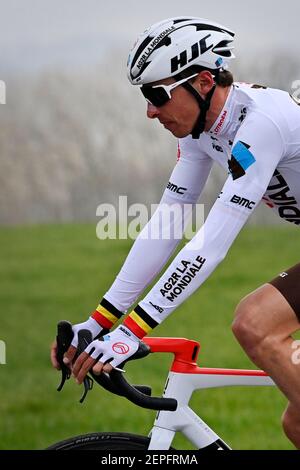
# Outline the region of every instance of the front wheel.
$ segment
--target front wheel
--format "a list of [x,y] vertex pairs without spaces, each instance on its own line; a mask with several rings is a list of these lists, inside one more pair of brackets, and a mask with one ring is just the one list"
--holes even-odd
[[102,451],[123,450],[147,450],[151,439],[148,437],[126,433],[115,433],[94,433],[73,437],[63,441],[61,441],[47,448],[47,450],[98,450]]

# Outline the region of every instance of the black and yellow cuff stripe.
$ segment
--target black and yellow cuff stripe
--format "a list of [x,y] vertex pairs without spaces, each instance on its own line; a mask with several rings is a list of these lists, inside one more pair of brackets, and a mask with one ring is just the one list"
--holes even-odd
[[123,312],[122,312],[115,307],[108,301],[104,298],[103,298],[96,309],[92,316],[103,328],[107,328],[109,329],[123,316]]
[[138,305],[137,305],[133,311],[129,315],[124,322],[124,325],[130,329],[137,337],[142,338],[146,335],[150,333],[158,324],[158,323]]

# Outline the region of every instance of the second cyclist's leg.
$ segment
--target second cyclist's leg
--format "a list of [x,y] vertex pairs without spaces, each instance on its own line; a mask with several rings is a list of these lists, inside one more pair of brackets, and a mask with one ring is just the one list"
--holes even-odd
[[300,446],[300,413],[299,408],[290,403],[289,403],[282,417],[282,423],[284,431],[287,436],[294,444],[299,450]]
[[[268,373],[286,396],[290,403],[285,415],[283,422],[285,432],[296,447],[300,449],[300,362],[294,360],[295,355],[294,340],[291,335],[300,328],[300,264],[285,273],[283,278],[278,277],[269,284],[265,284],[244,298],[237,307],[235,319],[233,325],[233,331],[243,348],[254,363]],[[282,284],[281,280],[286,279]]]

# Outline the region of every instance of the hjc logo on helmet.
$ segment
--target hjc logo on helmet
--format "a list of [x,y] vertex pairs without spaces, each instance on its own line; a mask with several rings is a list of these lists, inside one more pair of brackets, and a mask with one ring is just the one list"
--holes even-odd
[[171,61],[171,74],[177,71],[179,67],[181,68],[194,60],[209,50],[213,48],[214,45],[207,46],[206,41],[212,35],[209,34],[203,38],[198,42],[192,45],[190,50],[191,54],[188,59],[188,51],[186,50],[182,51],[179,55],[172,58]]

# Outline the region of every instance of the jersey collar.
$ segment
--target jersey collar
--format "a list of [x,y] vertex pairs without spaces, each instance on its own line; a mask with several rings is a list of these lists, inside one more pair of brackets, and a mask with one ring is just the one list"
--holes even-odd
[[224,135],[226,132],[230,122],[230,107],[231,99],[233,91],[233,87],[232,85],[223,107],[218,117],[207,133],[210,134],[217,136]]

